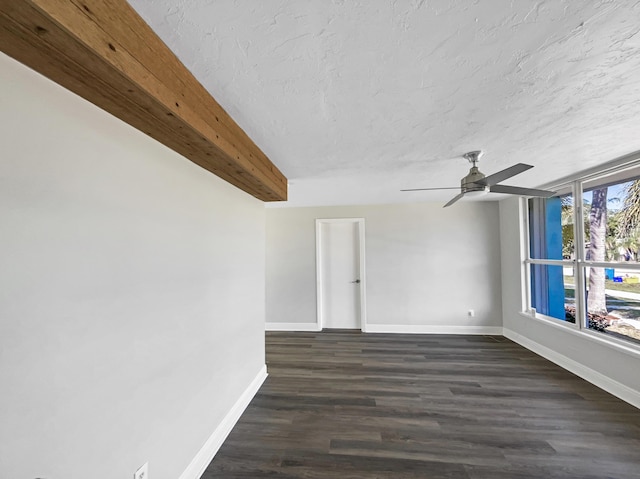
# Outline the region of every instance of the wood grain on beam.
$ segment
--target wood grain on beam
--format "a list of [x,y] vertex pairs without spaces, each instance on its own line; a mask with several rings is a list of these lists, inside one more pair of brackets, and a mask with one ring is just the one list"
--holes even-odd
[[128,123],[246,192],[264,201],[281,201],[287,199],[287,180],[277,168],[204,88],[125,0],[0,0],[0,43],[5,53]]

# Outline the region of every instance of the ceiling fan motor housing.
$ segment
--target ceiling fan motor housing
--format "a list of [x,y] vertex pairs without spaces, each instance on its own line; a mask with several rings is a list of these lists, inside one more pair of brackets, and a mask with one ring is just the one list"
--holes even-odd
[[488,187],[475,183],[485,178],[485,175],[474,165],[470,170],[469,174],[461,180],[461,190],[465,193],[479,191],[486,191]]

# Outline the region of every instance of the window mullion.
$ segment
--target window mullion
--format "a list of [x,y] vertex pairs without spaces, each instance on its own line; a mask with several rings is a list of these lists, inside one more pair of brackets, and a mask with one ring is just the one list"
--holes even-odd
[[584,261],[583,264],[584,267],[590,267],[613,268],[622,268],[630,270],[640,270],[640,263],[626,263],[609,261],[601,262],[588,261]]
[[523,310],[530,311],[532,307],[531,292],[531,266],[525,261],[531,258],[530,247],[530,231],[528,207],[527,208],[528,202],[523,198],[519,198],[521,217],[521,229],[524,233],[524,237],[521,240],[521,259],[525,260],[523,271],[524,275],[525,295]]
[[530,264],[538,264],[556,266],[573,266],[576,262],[572,260],[563,260],[541,259],[537,259],[529,258],[524,261]]
[[586,299],[585,295],[586,289],[586,279],[585,270],[583,266],[586,257],[585,250],[584,211],[584,206],[582,186],[582,182],[576,180],[573,184],[574,208],[574,223],[575,255],[576,263],[574,268],[575,286],[576,318],[577,327],[581,330],[584,329],[586,316]]

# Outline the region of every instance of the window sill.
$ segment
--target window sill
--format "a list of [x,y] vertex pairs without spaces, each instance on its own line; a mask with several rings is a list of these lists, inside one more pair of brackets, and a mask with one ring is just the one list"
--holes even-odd
[[564,321],[537,313],[535,316],[528,312],[520,311],[519,315],[530,320],[540,321],[542,323],[551,327],[562,330],[568,333],[587,340],[607,347],[615,351],[624,353],[633,357],[640,360],[640,346],[633,344],[628,344],[622,340],[611,338],[603,337],[604,335],[595,331],[580,329],[577,324]]

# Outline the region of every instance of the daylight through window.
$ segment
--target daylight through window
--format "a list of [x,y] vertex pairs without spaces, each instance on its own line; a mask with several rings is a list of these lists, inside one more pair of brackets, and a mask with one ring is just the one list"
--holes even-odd
[[593,331],[606,337],[633,343],[640,345],[640,180],[638,167],[582,181],[576,181],[560,189],[558,195],[549,199],[535,198],[528,200],[529,255],[526,261],[529,286],[529,306],[538,314],[562,321],[575,328]]

